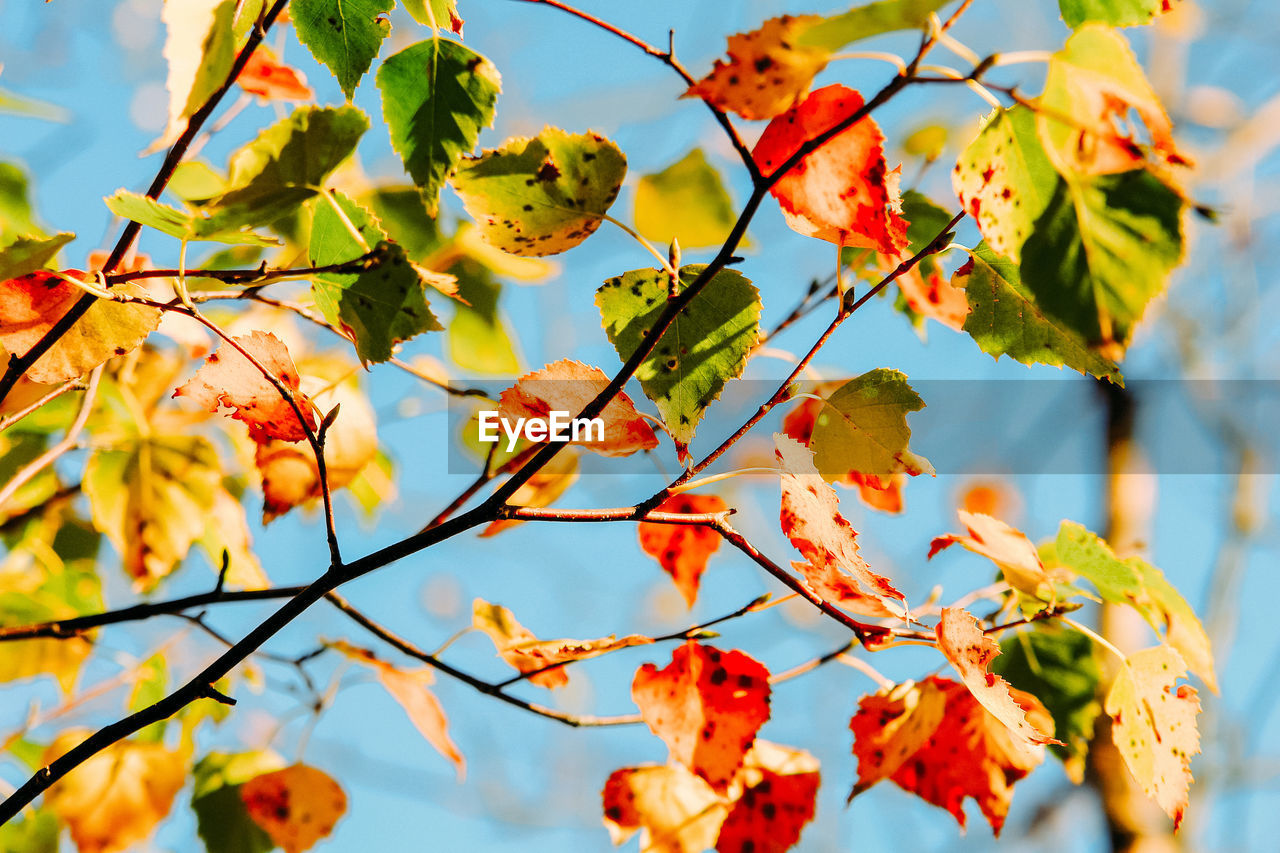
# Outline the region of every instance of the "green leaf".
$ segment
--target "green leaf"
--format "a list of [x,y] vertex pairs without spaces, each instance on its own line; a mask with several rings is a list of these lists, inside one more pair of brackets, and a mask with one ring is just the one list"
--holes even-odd
[[226,177],[204,161],[197,160],[183,162],[177,166],[165,190],[183,201],[202,202],[228,190]]
[[417,22],[437,30],[445,29],[461,36],[464,22],[458,14],[456,0],[402,0],[404,7]]
[[[101,610],[103,606],[100,581],[95,569],[100,537],[92,527],[77,519],[63,520],[50,516],[33,523],[10,549],[0,569],[0,626],[30,624],[63,619]],[[0,683],[48,674],[56,678],[66,694],[72,691],[81,666],[92,650],[90,638],[78,636],[69,638],[41,638],[0,644]]]
[[60,826],[55,816],[51,811],[42,808],[29,813],[0,827],[0,853],[58,853]]
[[1064,22],[1074,29],[1089,21],[1097,21],[1113,26],[1122,27],[1147,24],[1164,10],[1168,0],[1059,0],[1059,6]]
[[71,114],[64,108],[58,105],[30,98],[15,93],[7,89],[0,88],[0,114],[8,114],[62,123],[70,121]]
[[61,248],[74,239],[76,234],[68,232],[61,232],[48,237],[30,236],[18,236],[0,249],[0,281],[17,278],[44,268],[56,257]]
[[1064,742],[1065,746],[1051,745],[1050,750],[1063,761],[1068,776],[1077,784],[1083,782],[1086,758],[1096,719],[1102,708],[1097,698],[1100,673],[1091,639],[1077,631],[1041,623],[1035,629],[1016,632],[1001,644],[1001,654],[991,663],[991,671],[1004,677],[1015,688],[1032,694],[1042,702],[1054,720],[1056,738]]
[[906,422],[906,414],[923,409],[925,404],[910,386],[905,375],[898,371],[880,368],[873,370],[845,383],[828,397],[815,422],[810,444],[815,456],[815,465],[826,480],[833,481],[853,472],[882,477],[901,472],[916,473],[934,473],[929,461],[907,449],[911,431]]
[[[742,373],[749,353],[758,340],[761,302],[758,290],[735,270],[720,270],[676,318],[635,374],[645,394],[656,404],[683,459],[698,423],[711,403],[718,398],[725,384]],[[666,306],[670,280],[665,270],[641,269],[607,280],[597,292],[596,303],[601,312],[605,331],[624,362],[640,348]],[[687,287],[707,268],[700,264],[683,266],[679,272],[679,291]]]
[[437,219],[427,215],[421,195],[415,188],[407,187],[381,187],[360,198],[360,202],[369,208],[378,218],[391,239],[403,246],[406,254],[415,261],[421,262],[444,244],[444,237]]
[[1083,336],[1069,326],[1046,314],[1038,305],[1035,295],[1023,284],[1016,263],[998,255],[984,242],[972,251],[970,261],[953,275],[953,284],[965,289],[969,308],[963,329],[970,334],[981,349],[996,358],[1004,354],[1026,365],[1037,363],[1069,368],[1123,385],[1123,378],[1117,365],[1090,346]]
[[214,509],[216,491],[221,488],[221,466],[212,443],[200,436],[168,437],[159,435],[130,442],[117,449],[99,449],[89,457],[82,484],[91,504],[95,525],[102,530],[122,554],[124,569],[140,588],[149,588],[173,571],[186,556],[191,545],[203,535],[207,517]]
[[1178,194],[1145,169],[1075,181],[1060,180],[1053,197],[1022,249],[1021,279],[1046,314],[1056,318],[1093,345],[1107,346],[1110,355],[1123,353],[1148,303],[1166,287],[1170,271],[1181,261],[1183,246],[1181,223],[1183,201]]
[[930,14],[951,0],[883,0],[854,8],[845,13],[829,17],[801,34],[798,40],[798,46],[820,48],[833,52],[855,41],[898,30],[920,28],[927,25]]
[[534,138],[516,137],[507,140],[500,149],[485,151],[482,157],[463,162],[452,181],[468,212],[478,222],[486,241],[512,254],[540,256],[561,253],[579,244],[594,232],[617,195],[626,173],[626,158],[614,143],[597,133],[571,134],[550,126]]
[[104,200],[107,207],[117,215],[181,240],[218,242],[239,245],[271,246],[281,244],[277,238],[257,234],[243,227],[206,216],[203,212],[186,212],[140,194],[121,189]]
[[679,161],[658,173],[642,176],[636,185],[634,207],[634,221],[636,230],[648,239],[666,244],[677,238],[682,249],[694,249],[721,245],[727,237],[737,218],[729,195],[718,172],[708,161],[700,148],[695,148]]
[[469,258],[464,258],[449,269],[457,276],[459,301],[455,305],[455,313],[448,327],[447,339],[449,358],[461,368],[481,374],[504,376],[516,375],[521,372],[521,363],[514,346],[510,329],[499,309],[499,297],[502,285],[485,266]]
[[429,214],[436,215],[440,191],[461,160],[476,146],[481,129],[492,125],[502,78],[490,61],[457,42],[436,38],[412,45],[385,60],[377,72],[377,83],[393,148],[400,155],[406,170],[421,192]]
[[16,165],[0,161],[0,240],[7,240],[17,235],[29,235],[38,236],[43,234],[43,230],[37,223],[28,197],[29,189],[26,174]]
[[[168,677],[168,669],[165,658],[160,654],[155,654],[141,664],[138,671],[138,679],[134,682],[127,706],[130,713],[136,712],[146,708],[165,697],[167,693]],[[163,742],[167,720],[161,720],[142,729],[136,736],[138,740],[146,742]]]
[[1182,655],[1191,671],[1196,673],[1216,693],[1217,687],[1210,641],[1193,609],[1168,581],[1160,570],[1138,557],[1118,558],[1105,540],[1078,524],[1064,520],[1059,530],[1054,549],[1055,558],[1068,569],[1091,582],[1105,601],[1132,607]]
[[368,70],[391,28],[387,15],[394,6],[394,0],[291,0],[290,13],[299,39],[311,52],[315,59],[328,67],[335,76],[348,100],[352,98],[361,78]]
[[277,846],[250,816],[240,793],[241,786],[250,779],[285,767],[285,762],[272,752],[246,752],[233,754],[214,752],[205,756],[193,767],[194,787],[191,804],[197,820],[197,831],[208,853],[268,853]]
[[1035,112],[1019,104],[1011,109],[998,109],[988,116],[977,136],[961,154],[952,175],[953,186],[965,210],[974,217],[986,241],[998,254],[1019,262],[1022,246],[1051,200],[1059,179],[1044,150],[1037,133]]
[[427,274],[409,262],[401,246],[387,241],[385,231],[371,212],[344,195],[333,193],[347,218],[365,240],[363,244],[356,240],[330,203],[323,201],[316,206],[311,230],[309,255],[312,266],[321,266],[351,261],[366,253],[366,246],[375,247],[379,257],[376,267],[355,273],[324,273],[314,277],[312,289],[317,305],[326,319],[352,334],[358,356],[363,363],[386,361],[391,357],[394,345],[424,332],[443,329],[432,313],[425,297],[423,276]]
[[210,200],[207,206],[215,222],[208,227],[227,228],[242,225],[265,225],[297,211],[297,206],[321,190],[328,177],[354,150],[360,138],[369,126],[368,118],[358,108],[349,105],[337,108],[299,107],[291,115],[263,131],[257,138],[234,153],[231,158],[227,191]]

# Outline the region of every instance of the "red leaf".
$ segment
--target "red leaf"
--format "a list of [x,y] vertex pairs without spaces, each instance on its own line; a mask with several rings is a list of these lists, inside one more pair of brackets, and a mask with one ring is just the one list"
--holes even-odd
[[[998,837],[1010,806],[1014,784],[1043,761],[1043,747],[1027,745],[985,709],[961,683],[932,676],[920,685],[908,683],[863,698],[849,725],[854,735],[853,753],[858,759],[858,779],[850,798],[888,777],[901,787],[950,812],[965,827],[964,798],[972,796]],[[1015,701],[1038,718],[1051,719],[1044,707],[1032,695],[1014,690]]]
[[259,46],[248,60],[236,81],[246,93],[256,95],[267,101],[296,101],[311,100],[315,94],[306,83],[305,75],[293,68],[279,61],[271,50],[264,46]]
[[671,664],[660,671],[650,662],[636,672],[631,693],[646,723],[668,746],[673,756],[717,789],[723,789],[733,778],[759,729],[769,717],[770,676],[765,666],[741,651],[724,652],[691,640],[674,651]]
[[252,778],[241,787],[240,794],[250,816],[270,837],[273,842],[289,853],[302,853],[330,834],[334,826],[346,811],[347,799],[341,787],[328,774],[300,763],[289,767]]
[[776,434],[776,454],[782,468],[781,485],[782,495],[780,517],[782,531],[806,559],[805,563],[794,562],[792,566],[803,574],[807,585],[823,599],[855,613],[876,616],[902,616],[906,599],[886,578],[872,571],[860,555],[855,532],[839,511],[839,503],[833,488],[823,481],[813,464],[811,452],[797,441]]
[[[231,416],[248,424],[251,439],[261,443],[273,438],[289,441],[300,441],[306,437],[306,431],[292,408],[256,366],[235,348],[225,344],[206,358],[206,363],[193,378],[174,392],[173,397],[186,396],[213,412],[224,406],[235,409]],[[271,333],[256,331],[232,339],[238,343],[292,392],[310,427],[314,429],[315,420],[310,401],[299,389],[300,378],[284,344]]]
[[[805,158],[771,187],[771,193],[777,198],[790,227],[800,233],[840,245],[870,248],[888,255],[900,255],[907,246],[907,222],[902,217],[898,185],[899,169],[888,171],[883,152],[883,135],[869,115],[835,136]],[[764,174],[770,175],[804,145],[855,113],[864,105],[860,93],[837,84],[818,89],[797,106],[770,121],[752,153]]]
[[734,803],[721,828],[716,845],[717,853],[782,853],[798,843],[802,829],[814,817],[816,796],[820,783],[819,762],[809,753],[758,740],[746,757],[738,781],[742,786],[742,793]]
[[[721,537],[715,531],[702,526],[648,523],[642,523],[637,526],[640,544],[645,553],[658,559],[661,566],[670,575],[690,608],[694,604],[702,575],[710,557],[719,548]],[[727,508],[723,500],[715,495],[690,495],[680,494],[669,498],[655,509],[660,512],[684,514],[696,514],[722,512]]]

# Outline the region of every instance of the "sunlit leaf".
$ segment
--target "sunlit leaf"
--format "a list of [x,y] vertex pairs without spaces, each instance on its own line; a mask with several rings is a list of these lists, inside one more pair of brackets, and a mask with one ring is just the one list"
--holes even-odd
[[695,148],[683,158],[660,172],[642,176],[636,184],[634,200],[634,222],[636,230],[644,237],[666,245],[674,239],[685,249],[719,246],[725,241],[737,218],[729,195],[719,174],[700,148]]
[[258,96],[263,102],[280,101],[302,101],[314,99],[314,93],[306,83],[306,76],[296,69],[278,60],[273,51],[261,44],[255,50],[241,71],[235,82],[247,93]]
[[1095,21],[1119,27],[1147,24],[1164,12],[1169,10],[1174,3],[1169,0],[1059,0],[1059,6],[1064,22],[1072,28],[1077,28],[1089,21]]
[[347,798],[342,788],[327,773],[306,765],[295,764],[288,767],[253,777],[241,786],[240,793],[250,816],[285,853],[302,853],[330,834],[337,822],[347,811]]
[[948,534],[934,538],[928,555],[930,559],[940,551],[958,543],[969,551],[988,558],[999,567],[1006,582],[1013,588],[1031,596],[1049,597],[1053,594],[1050,579],[1033,543],[1022,532],[991,516],[966,511],[962,509],[957,512],[967,531],[967,535]]
[[701,853],[714,846],[727,810],[711,787],[679,763],[666,766],[651,765],[618,769],[611,774],[602,792],[604,822],[615,845],[621,845],[639,830],[641,853]]
[[253,777],[284,768],[285,762],[273,752],[256,751],[237,753],[210,752],[196,764],[193,771],[194,783],[191,805],[197,821],[197,831],[208,853],[267,853],[276,846],[266,832],[253,821],[241,796],[241,786]]
[[799,34],[797,41],[800,46],[823,48],[834,52],[855,41],[898,30],[921,28],[927,25],[931,14],[945,5],[950,0],[877,0],[879,1],[857,6],[844,13],[828,17]]
[[402,0],[404,7],[415,20],[424,25],[433,27],[438,30],[447,30],[461,36],[464,22],[458,13],[457,0]]
[[826,398],[826,404],[817,416],[810,442],[818,471],[830,481],[852,472],[885,477],[901,472],[910,474],[933,473],[931,463],[908,448],[911,431],[906,422],[906,414],[924,409],[924,403],[907,382],[905,375],[895,370],[875,369],[847,382]]
[[256,234],[246,226],[234,223],[227,224],[200,211],[183,211],[140,194],[121,189],[104,199],[107,207],[117,215],[181,240],[192,241],[210,241],[241,245],[269,246],[280,244],[277,238]]
[[[639,542],[644,551],[658,560],[664,571],[668,572],[690,609],[696,600],[701,577],[711,556],[719,547],[722,537],[715,531],[700,525],[641,523],[638,527]],[[664,500],[654,511],[666,513],[687,514],[720,513],[727,510],[726,502],[714,495],[678,494]]]
[[464,258],[449,268],[457,278],[459,300],[454,306],[454,315],[447,327],[447,342],[450,359],[461,368],[486,375],[507,376],[520,372],[520,360],[517,355],[510,324],[499,309],[499,298],[502,286],[486,267],[468,258]]
[[148,150],[155,151],[167,147],[177,140],[187,128],[190,117],[202,107],[227,78],[234,62],[237,46],[232,24],[237,6],[236,0],[171,0],[163,5],[161,16],[167,32],[163,54],[168,66],[166,85],[169,95],[168,123],[163,134]]
[[327,66],[337,79],[346,97],[351,99],[363,75],[369,68],[391,28],[387,15],[394,6],[394,0],[292,0],[289,10],[299,41],[307,46],[316,60]]

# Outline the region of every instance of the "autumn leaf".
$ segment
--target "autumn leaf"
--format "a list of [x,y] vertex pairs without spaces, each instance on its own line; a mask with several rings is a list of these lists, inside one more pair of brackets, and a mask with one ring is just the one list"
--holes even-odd
[[734,785],[742,790],[734,801],[720,829],[716,844],[716,853],[783,853],[798,843],[803,827],[813,819],[820,782],[819,763],[810,753],[757,739],[745,758]]
[[669,244],[674,238],[684,250],[722,245],[736,222],[736,213],[721,176],[700,148],[693,148],[685,157],[659,172],[642,176],[636,184],[634,199],[634,220],[636,231],[647,238],[661,244]]
[[[799,233],[844,246],[866,247],[894,257],[902,253],[908,244],[898,188],[899,169],[889,171],[884,158],[883,135],[874,121],[867,115],[808,155],[769,189],[780,204],[788,225]],[[837,84],[818,89],[796,107],[772,120],[753,149],[754,159],[766,175],[771,175],[806,144],[841,123],[864,106],[860,93]]]
[[[517,621],[510,609],[477,598],[473,603],[473,627],[489,636],[501,657],[510,665],[522,673],[533,672],[555,664],[587,659],[622,648],[653,643],[653,639],[640,635],[629,635],[619,638],[615,635],[593,640],[560,639],[541,640]],[[565,667],[557,667],[528,677],[531,683],[548,688],[555,688],[567,685],[569,677]]]
[[[32,381],[52,384],[79,377],[111,358],[134,350],[160,323],[160,309],[140,304],[98,298],[89,309],[24,375]],[[35,346],[83,295],[84,291],[52,272],[36,271],[0,283],[0,347],[14,355],[22,356]],[[127,296],[144,296],[146,292],[136,285],[122,284],[113,289]],[[92,282],[93,276],[78,270],[66,270],[63,274],[81,281]]]
[[463,161],[452,179],[452,185],[489,243],[515,255],[544,256],[572,249],[596,231],[618,193],[626,173],[626,158],[616,144],[597,133],[573,134],[548,126],[537,137],[511,137],[498,149],[486,150],[480,158]]
[[[374,412],[366,395],[351,380],[334,383],[308,376],[302,384],[314,394],[309,397],[319,411],[330,411],[339,406],[339,412],[326,433],[324,447],[327,480],[331,492],[351,485],[375,458],[378,452],[377,427]],[[264,496],[263,518],[265,524],[299,505],[322,497],[322,486],[313,451],[308,443],[292,443],[275,439],[257,442],[255,449],[255,463],[261,479]]]
[[456,0],[403,0],[403,5],[407,12],[419,23],[437,30],[447,30],[461,37],[464,23],[458,12]]
[[[507,502],[513,506],[530,507],[548,507],[577,482],[579,475],[579,457],[575,451],[563,450],[535,473],[511,495]],[[492,537],[503,531],[522,524],[519,519],[498,519],[488,524],[480,534],[481,537]]]
[[197,820],[197,833],[204,843],[207,853],[268,853],[277,845],[250,816],[241,794],[243,784],[254,777],[283,768],[287,764],[277,755],[269,750],[237,753],[210,752],[193,767],[193,787],[191,806]]
[[298,101],[311,100],[315,95],[307,84],[305,75],[279,60],[269,48],[260,45],[249,58],[236,81],[245,92],[257,96],[264,101]]
[[1174,821],[1175,828],[1180,824],[1189,802],[1189,789],[1192,779],[1190,764],[1192,757],[1201,750],[1196,718],[1201,709],[1196,689],[1184,684],[1175,688],[1175,681],[1187,676],[1187,667],[1177,650],[1169,646],[1160,646],[1130,654],[1111,686],[1105,701],[1105,712],[1112,717],[1112,737],[1129,770],[1147,795],[1153,798]]
[[[1039,97],[1036,111],[1038,131],[1049,158],[1063,175],[1105,175],[1146,167],[1150,156],[1155,156],[1154,166],[1189,165],[1177,149],[1172,132],[1172,123],[1123,36],[1111,27],[1091,22],[1080,27],[1050,60],[1043,94]],[[1131,111],[1140,118],[1151,143],[1150,151],[1138,143],[1138,130],[1128,122]]]
[[796,46],[796,37],[823,19],[817,15],[785,16],[768,19],[758,30],[729,36],[728,41],[728,60],[717,59],[710,73],[687,90],[682,97],[700,97],[724,110],[731,111],[751,120],[772,118],[791,108],[807,94],[813,79],[827,64],[831,52],[820,48]]
[[[194,377],[175,391],[173,397],[188,397],[213,413],[223,407],[234,409],[229,416],[247,423],[251,438],[260,443],[273,439],[300,441],[307,437],[306,430],[289,404],[253,362],[238,349],[225,343],[209,356]],[[271,373],[289,390],[306,418],[306,426],[314,430],[316,423],[310,401],[300,390],[300,377],[284,344],[270,332],[254,331],[247,335],[233,337],[234,341]]]
[[665,766],[651,765],[618,769],[611,774],[602,791],[604,822],[615,845],[621,845],[639,830],[641,853],[702,853],[715,844],[726,810],[716,793],[704,780],[677,763]]
[[[850,799],[884,778],[891,778],[899,787],[951,812],[962,828],[967,824],[962,802],[969,796],[974,799],[998,837],[1011,803],[1014,784],[1043,762],[1043,747],[1028,744],[984,708],[963,684],[933,676],[918,685],[909,682],[863,698],[849,725],[854,735],[853,753],[858,759],[858,779]],[[1014,690],[1013,699],[1028,714],[1050,726],[1049,716],[1035,696]]]
[[[498,410],[499,416],[514,424],[518,418],[534,418],[548,421],[551,411],[568,412],[570,417],[576,417],[609,383],[608,377],[598,368],[568,359],[546,365],[544,369],[525,374],[511,387],[501,393]],[[648,450],[658,445],[652,428],[636,410],[630,398],[623,392],[618,392],[599,415],[604,425],[604,440],[594,440],[596,431],[585,431],[577,443],[599,454],[609,456],[627,456],[639,450]]]
[[347,809],[347,798],[341,787],[327,773],[303,764],[295,764],[283,769],[263,774],[250,779],[241,786],[241,796],[252,818],[285,853],[302,853],[330,834]]
[[338,640],[330,645],[351,659],[373,671],[380,683],[402,708],[414,726],[430,745],[454,765],[459,783],[465,778],[466,764],[464,757],[448,733],[448,720],[438,698],[428,688],[434,681],[433,671],[428,666],[406,671],[376,657],[373,653]]
[[855,531],[839,511],[839,503],[833,488],[824,482],[814,466],[811,452],[797,441],[775,434],[776,455],[780,465],[782,498],[780,516],[782,530],[795,547],[805,556],[807,562],[793,564],[803,575],[808,586],[823,599],[855,613],[877,616],[901,616],[905,610],[905,598],[887,579],[871,570],[859,552]]
[[[903,489],[907,481],[907,474],[899,472],[884,478],[851,470],[844,475],[833,478],[831,483],[854,489],[859,498],[865,505],[883,512],[897,514],[902,512],[904,506]],[[782,433],[809,447],[814,426],[825,404],[824,400],[805,397],[783,418]],[[813,389],[811,393],[830,393],[835,387],[819,387]]]
[[[180,753],[166,749],[163,744],[121,740],[96,753],[51,786],[45,796],[45,803],[67,827],[79,853],[115,853],[129,849],[148,838],[158,823],[168,815],[176,795],[186,782],[186,761]],[[88,732],[73,730],[60,734],[45,752],[44,763],[48,764],[84,740]]]
[[855,472],[882,478],[901,473],[912,475],[935,473],[928,460],[909,449],[911,431],[906,421],[907,414],[923,409],[925,405],[900,371],[879,368],[868,372],[843,384],[828,396],[814,423],[810,443],[817,469],[828,481]]
[[168,66],[166,88],[169,94],[168,121],[163,135],[153,143],[145,153],[152,153],[167,147],[177,140],[187,128],[189,119],[202,107],[224,82],[235,60],[236,40],[232,25],[238,5],[236,0],[173,0],[164,4],[160,16],[167,30],[163,54]]
[[1147,24],[1160,15],[1171,10],[1178,0],[1057,0],[1064,22],[1070,27],[1077,28],[1090,21],[1097,21],[1117,27]]
[[[1007,727],[1015,741],[1029,746],[1061,743],[1030,719],[1023,704],[1015,699],[1007,681],[989,671],[990,664],[1000,653],[999,643],[983,632],[977,618],[962,608],[942,608],[937,629],[938,648],[948,660],[977,700],[994,718]],[[1052,722],[1049,718],[1047,729],[1052,732]]]
[[[689,607],[693,606],[697,596],[701,576],[711,555],[719,548],[721,537],[715,531],[700,525],[640,523],[637,528],[640,544],[645,553],[658,559],[661,566],[671,577]],[[681,514],[723,513],[728,507],[719,496],[679,494],[668,498],[655,508],[657,512]]]
[[726,652],[690,640],[675,650],[670,664],[661,670],[649,662],[636,671],[631,693],[647,725],[667,744],[672,756],[720,791],[733,779],[759,729],[769,717],[769,671],[752,657],[737,650]]
[[933,538],[928,555],[929,559],[954,544],[960,544],[967,550],[988,558],[1000,568],[1006,582],[1013,588],[1030,596],[1048,600],[1054,595],[1049,575],[1041,561],[1035,546],[1022,532],[993,517],[960,509],[958,513],[961,522],[967,529],[969,535],[949,534]]

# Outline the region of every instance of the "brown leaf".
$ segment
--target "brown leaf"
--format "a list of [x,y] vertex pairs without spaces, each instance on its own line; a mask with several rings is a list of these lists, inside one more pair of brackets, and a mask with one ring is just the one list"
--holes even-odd
[[823,481],[813,464],[812,453],[797,441],[775,434],[776,454],[782,470],[781,481],[782,497],[780,519],[783,532],[806,559],[805,563],[792,563],[802,573],[808,586],[825,600],[856,613],[875,616],[901,616],[905,611],[905,599],[886,578],[872,571],[860,555],[855,532],[839,511],[839,503],[833,488]]
[[[79,853],[114,853],[130,849],[150,836],[156,825],[170,812],[174,798],[186,781],[186,762],[181,753],[166,749],[163,744],[123,740],[110,746],[94,755],[51,786],[45,796],[45,803],[68,828]],[[46,751],[43,762],[49,763],[83,741],[88,733],[84,731],[70,731],[59,735]]]
[[[854,754],[859,759],[858,780],[851,798],[887,776],[904,789],[952,813],[963,829],[966,821],[962,802],[972,796],[998,837],[1010,805],[1015,784],[1043,761],[1044,747],[1028,745],[985,709],[965,686],[950,680],[931,676],[920,685],[907,683],[862,699],[849,725],[854,735]],[[1014,690],[1014,698],[1029,715],[1052,721],[1044,707],[1032,695]]]
[[[552,411],[567,412],[570,418],[575,417],[608,385],[609,379],[601,369],[566,359],[547,365],[544,369],[524,375],[510,388],[502,392],[498,412],[514,426],[518,418],[534,418],[546,420]],[[637,411],[627,394],[619,392],[608,404],[600,416],[604,424],[604,441],[588,441],[585,434],[578,443],[597,453],[608,456],[627,456],[639,450],[646,450],[657,446],[657,439],[651,427]]]
[[250,816],[285,853],[302,853],[330,834],[347,809],[347,798],[341,787],[327,773],[306,765],[296,764],[283,769],[257,776],[244,783],[239,792]]
[[[216,352],[210,355],[194,377],[174,392],[174,397],[187,396],[213,413],[223,406],[236,410],[230,416],[247,423],[251,438],[260,443],[273,438],[288,441],[302,441],[306,436],[306,430],[288,403],[255,365],[235,348],[224,343]],[[300,377],[283,343],[270,332],[255,331],[233,339],[274,375],[294,396],[308,426],[314,429],[316,425],[310,402],[300,391]]]
[[672,756],[720,791],[732,780],[759,729],[769,718],[770,675],[764,666],[742,651],[724,652],[691,640],[674,651],[671,664],[659,671],[653,663],[644,664],[635,674],[631,693],[647,725],[667,744]]
[[[715,531],[703,526],[648,523],[638,524],[640,546],[649,555],[657,558],[663,569],[669,574],[688,605],[692,607],[696,599],[701,576],[711,555],[719,548],[721,536]],[[655,509],[659,512],[681,514],[698,514],[722,512],[728,508],[719,496],[678,494],[667,499]]]
[[1000,676],[989,672],[990,663],[1000,654],[999,644],[991,637],[984,634],[976,617],[963,608],[942,608],[937,629],[938,647],[959,674],[963,682],[982,706],[1009,729],[1014,739],[1030,745],[1060,743],[1051,736],[1052,724],[1042,730],[1029,719],[1023,706],[1012,697],[1010,684]]
[[728,36],[728,60],[717,59],[710,73],[687,90],[682,97],[700,97],[722,109],[734,112],[749,120],[769,119],[789,109],[807,93],[814,77],[826,66],[830,54],[822,48],[797,46],[796,40],[799,35],[823,18],[815,15],[785,16],[768,19],[758,30]]
[[[477,598],[473,603],[473,627],[484,632],[493,642],[500,656],[510,665],[522,673],[531,672],[554,664],[587,659],[621,648],[652,643],[653,639],[640,635],[629,635],[619,638],[615,635],[591,640],[560,639],[540,640],[517,621],[509,609]],[[531,676],[528,680],[537,685],[549,688],[565,686],[568,682],[568,674],[562,666]]]
[[[898,256],[907,248],[907,222],[901,217],[901,200],[898,189],[899,169],[888,171],[883,152],[883,135],[874,121],[867,115],[811,153],[773,185],[770,191],[778,200],[789,226],[799,233],[840,245],[870,248],[887,255]],[[772,120],[753,150],[754,159],[766,175],[771,175],[803,146],[857,112],[864,105],[860,93],[837,84],[818,89],[796,107]]]

